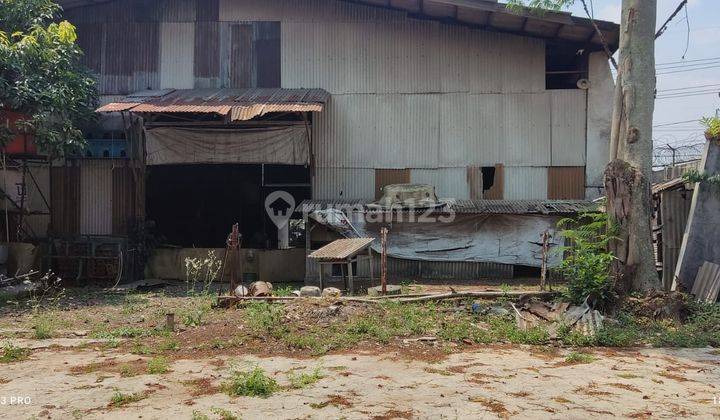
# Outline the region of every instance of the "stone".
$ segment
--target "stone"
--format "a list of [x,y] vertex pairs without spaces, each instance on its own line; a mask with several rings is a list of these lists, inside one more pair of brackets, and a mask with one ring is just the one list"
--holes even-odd
[[248,288],[243,285],[239,285],[235,288],[234,292],[234,296],[239,298],[248,296],[249,293]]
[[[386,285],[386,295],[400,295],[402,291],[401,286],[395,285]],[[368,296],[382,296],[382,289],[381,285],[380,286],[368,288]]]
[[337,288],[331,287],[327,287],[329,288],[325,288],[322,292],[322,296],[325,297],[340,297],[342,294],[341,290]]
[[300,296],[305,297],[320,297],[321,295],[321,291],[319,287],[315,286],[305,286],[300,289]]
[[248,289],[250,296],[256,297],[267,296],[271,296],[272,294],[273,287],[271,283],[267,282],[259,281],[251,283]]

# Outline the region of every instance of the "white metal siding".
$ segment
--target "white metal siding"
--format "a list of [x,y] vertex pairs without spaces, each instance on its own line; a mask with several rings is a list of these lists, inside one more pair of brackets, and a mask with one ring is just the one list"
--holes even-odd
[[551,166],[585,166],[586,160],[586,90],[556,90],[548,91],[551,97],[552,131],[552,157]]
[[313,198],[318,199],[373,199],[375,196],[374,188],[375,184],[375,173],[374,169],[345,168],[317,168],[313,181]]
[[441,105],[439,139],[439,166],[448,167],[471,166],[492,166],[502,161],[503,137],[503,94],[486,94],[472,95],[461,93],[441,95]]
[[467,183],[467,168],[449,168],[427,169],[411,169],[411,183],[420,184],[427,184],[435,186],[438,197],[442,198],[469,199],[469,191]]
[[504,153],[503,163],[507,165],[524,166],[550,166],[551,129],[550,98],[549,93],[538,93],[536,94],[510,94],[504,95],[504,107],[503,116],[506,120],[503,129],[504,135],[502,146]]
[[504,177],[505,181],[504,190],[504,198],[509,200],[526,199],[547,199],[548,171],[546,167],[506,167]]
[[408,19],[402,22],[302,22],[282,21],[282,83],[285,88],[321,87],[334,94],[359,93],[444,93],[459,92],[482,93],[517,92],[542,92],[545,86],[544,41],[511,35],[487,32],[433,22]]
[[161,53],[160,66],[160,70],[161,88],[190,89],[194,87],[194,49],[195,25],[192,23],[161,23],[160,48]]
[[112,172],[112,162],[100,160],[86,160],[81,167],[80,194],[80,233],[84,235],[107,235],[112,234],[113,193]]

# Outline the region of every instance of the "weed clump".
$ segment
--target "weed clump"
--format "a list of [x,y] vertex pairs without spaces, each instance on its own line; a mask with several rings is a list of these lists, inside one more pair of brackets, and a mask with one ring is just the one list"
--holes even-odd
[[240,396],[246,396],[267,398],[280,389],[276,380],[266,375],[263,369],[257,366],[249,371],[234,371],[229,381],[225,382],[221,387],[224,392],[233,397]]
[[584,364],[591,363],[597,359],[592,355],[587,353],[577,352],[572,352],[565,358],[565,362],[569,364]]
[[143,393],[137,393],[127,394],[117,391],[113,395],[109,404],[108,405],[115,408],[121,407],[127,405],[131,403],[137,402],[147,398],[147,395]]
[[9,363],[21,361],[26,360],[29,356],[31,350],[24,348],[12,345],[13,344],[8,344],[3,347],[2,352],[2,356],[0,356],[0,363]]
[[319,368],[320,367],[316,368],[310,373],[303,372],[298,374],[292,371],[287,374],[290,384],[291,388],[296,389],[302,389],[307,387],[321,380],[324,376]]
[[169,363],[167,358],[161,357],[156,357],[147,361],[147,370],[148,374],[164,374],[169,372]]

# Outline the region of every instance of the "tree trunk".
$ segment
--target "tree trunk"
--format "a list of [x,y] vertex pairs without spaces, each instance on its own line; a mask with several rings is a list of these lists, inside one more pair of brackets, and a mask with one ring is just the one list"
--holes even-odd
[[618,260],[615,273],[620,291],[644,291],[660,288],[660,282],[655,266],[651,228],[652,203],[651,198],[652,151],[653,147],[652,132],[655,86],[655,69],[654,48],[657,0],[623,0],[620,45],[619,88],[621,111],[614,111],[613,132],[610,149],[614,155],[605,173],[605,183],[608,200],[608,213],[620,229],[619,240],[615,241],[613,250]]

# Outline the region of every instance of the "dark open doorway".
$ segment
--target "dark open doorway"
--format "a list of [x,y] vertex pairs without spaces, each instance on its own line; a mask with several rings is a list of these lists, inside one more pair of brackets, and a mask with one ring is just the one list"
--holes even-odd
[[292,194],[298,204],[303,200],[310,197],[309,169],[301,166],[290,166],[272,165],[273,183],[267,183],[268,164],[264,170],[263,165],[222,164],[214,165],[198,165],[166,165],[149,167],[146,188],[147,218],[155,224],[154,233],[158,243],[182,247],[224,248],[226,238],[233,224],[239,223],[243,239],[243,248],[275,248],[277,244],[277,229],[267,215],[265,209],[265,198],[270,192],[281,189]]

